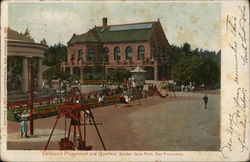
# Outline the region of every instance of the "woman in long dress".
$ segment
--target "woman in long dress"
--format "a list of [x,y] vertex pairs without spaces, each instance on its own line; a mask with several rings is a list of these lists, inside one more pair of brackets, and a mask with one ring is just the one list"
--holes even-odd
[[27,125],[28,117],[31,115],[26,111],[28,110],[24,110],[22,114],[21,115],[21,122],[20,127],[21,133],[21,137],[22,137],[24,133],[26,138],[29,136],[27,135],[28,129],[28,123]]

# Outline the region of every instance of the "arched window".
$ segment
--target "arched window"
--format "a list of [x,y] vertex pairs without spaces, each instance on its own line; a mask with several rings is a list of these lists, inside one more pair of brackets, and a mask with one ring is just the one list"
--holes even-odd
[[79,50],[78,51],[78,61],[81,60],[83,60],[83,50],[81,49]]
[[145,49],[144,46],[139,46],[138,49],[138,59],[140,59],[144,58],[145,53]]
[[92,49],[91,48],[88,52],[88,60],[91,61],[94,59],[95,51]]
[[114,60],[120,60],[120,48],[119,47],[115,47],[114,52]]
[[109,48],[105,47],[104,49],[103,47],[103,57],[105,61],[108,61],[109,59]]
[[127,59],[132,59],[133,55],[133,52],[131,47],[129,45],[126,49],[126,59],[129,60]]

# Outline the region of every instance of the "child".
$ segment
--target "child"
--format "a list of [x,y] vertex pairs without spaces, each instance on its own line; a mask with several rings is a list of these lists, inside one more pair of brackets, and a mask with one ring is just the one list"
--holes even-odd
[[24,110],[22,114],[21,115],[21,122],[20,126],[21,132],[21,137],[22,137],[24,133],[26,138],[29,136],[27,135],[28,129],[28,123],[27,125],[28,117],[31,115],[26,111],[28,110]]

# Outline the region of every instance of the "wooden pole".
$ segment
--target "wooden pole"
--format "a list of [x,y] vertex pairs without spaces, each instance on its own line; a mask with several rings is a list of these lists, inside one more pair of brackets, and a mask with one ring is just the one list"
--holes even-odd
[[47,149],[47,148],[53,133],[57,123],[58,119],[58,117],[57,117],[53,128],[50,135],[49,139],[46,144],[45,149],[46,151]]
[[90,116],[91,117],[93,122],[98,135],[104,150],[106,150],[106,148],[104,144],[103,140],[100,133],[98,129],[94,118],[92,113],[90,109],[89,108]]

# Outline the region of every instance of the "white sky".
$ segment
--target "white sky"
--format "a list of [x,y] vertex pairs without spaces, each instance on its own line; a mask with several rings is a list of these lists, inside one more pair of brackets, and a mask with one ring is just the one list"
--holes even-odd
[[95,26],[102,25],[102,17],[108,17],[108,24],[120,24],[141,22],[150,21],[155,21],[159,18],[165,32],[165,34],[170,44],[181,46],[183,43],[187,42],[191,44],[192,49],[199,48],[218,51],[220,48],[220,18],[221,12],[219,3],[186,3],[152,2],[148,3],[144,2],[118,2],[101,2],[53,3],[49,2],[31,3],[21,3],[15,2],[9,3],[9,26],[14,30],[23,33],[28,26],[33,38],[39,43],[44,37],[48,44],[52,45],[61,41],[65,46],[74,33],[78,34],[86,32]]

